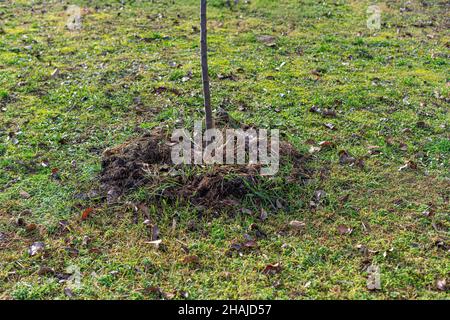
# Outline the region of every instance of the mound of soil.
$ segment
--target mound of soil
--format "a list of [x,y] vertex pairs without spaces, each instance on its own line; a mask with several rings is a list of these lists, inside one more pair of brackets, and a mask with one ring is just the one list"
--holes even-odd
[[102,171],[100,177],[101,189],[106,190],[111,193],[121,194],[129,190],[143,186],[148,182],[144,169],[151,164],[157,164],[162,165],[170,163],[170,146],[166,144],[167,140],[163,135],[161,130],[156,130],[136,139],[131,140],[113,148],[105,150],[102,155]]
[[[171,150],[169,141],[162,131],[158,129],[152,132],[113,148],[105,150],[102,157],[102,171],[100,175],[101,191],[107,198],[109,202],[114,202],[117,198],[131,190],[144,186],[156,191],[157,195],[169,199],[187,201],[196,205],[204,205],[221,207],[239,204],[242,199],[259,183],[264,179],[271,179],[260,175],[260,165],[216,165],[208,167],[197,166],[198,172],[186,174],[182,165],[174,166],[171,161]],[[287,162],[292,163],[292,170],[286,180],[298,181],[308,176],[308,172],[304,168],[306,158],[302,155],[289,143],[283,142],[280,145],[280,154],[281,162]],[[168,186],[161,191],[160,185]]]

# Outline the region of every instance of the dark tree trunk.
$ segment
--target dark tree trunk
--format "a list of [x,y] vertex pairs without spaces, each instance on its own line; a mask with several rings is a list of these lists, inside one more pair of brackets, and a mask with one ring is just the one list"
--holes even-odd
[[208,69],[207,31],[207,0],[201,0],[201,57],[202,73],[203,85],[204,101],[204,105],[206,117],[206,128],[210,129],[214,128],[214,123],[212,114],[210,90]]

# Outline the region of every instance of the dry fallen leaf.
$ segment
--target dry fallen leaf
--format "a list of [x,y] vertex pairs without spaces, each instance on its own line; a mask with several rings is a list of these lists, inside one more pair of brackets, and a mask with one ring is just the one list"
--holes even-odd
[[159,239],[159,234],[160,232],[158,227],[156,224],[152,226],[151,233],[151,241],[155,241]]
[[311,146],[309,150],[309,153],[312,154],[316,153],[321,151],[321,147]]
[[321,109],[314,105],[310,107],[309,112],[315,113],[319,113],[319,114],[321,113]]
[[283,207],[283,202],[279,199],[277,199],[276,202],[276,208],[279,209],[283,209],[284,205]]
[[350,156],[348,152],[346,150],[342,150],[338,153],[339,155],[339,163],[342,165],[349,164],[353,164],[357,161],[356,160],[354,157]]
[[19,193],[21,197],[21,198],[25,199],[29,199],[31,196],[28,192],[24,191],[20,191],[20,193]]
[[81,219],[83,221],[87,219],[92,212],[93,210],[94,209],[90,207],[86,209],[85,209],[82,214]]
[[369,154],[373,155],[381,153],[381,147],[379,146],[373,145],[372,145],[368,146],[368,148]]
[[162,240],[160,239],[158,240],[146,242],[147,243],[155,246],[156,249],[157,247],[157,250],[162,242]]
[[42,242],[34,242],[30,247],[28,251],[29,255],[32,256],[33,256],[41,252],[45,249],[45,244]]
[[318,145],[322,148],[332,147],[334,145],[333,142],[329,141],[320,141]]
[[70,247],[67,247],[63,249],[68,253],[69,256],[73,257],[77,257],[79,254],[79,250],[75,248]]
[[331,117],[333,118],[337,116],[337,114],[335,110],[328,109],[324,109],[322,112],[322,115],[326,117]]
[[408,145],[405,143],[400,142],[399,145],[399,149],[402,151],[408,151]]
[[402,171],[406,169],[410,169],[415,170],[417,169],[417,164],[415,162],[411,161],[406,161],[404,165],[399,168],[398,171]]
[[259,41],[263,43],[267,46],[272,47],[276,46],[276,44],[277,38],[275,36],[267,35],[262,35],[257,37],[258,41]]
[[244,243],[243,244],[244,247],[247,248],[257,248],[257,244],[254,240],[250,240]]
[[142,212],[145,218],[146,216],[147,220],[150,216],[150,212],[148,206],[147,206],[143,203],[141,203],[137,205],[138,209],[140,209]]
[[27,224],[25,227],[25,229],[27,232],[31,232],[37,229],[37,225],[33,223],[29,223],[31,224]]
[[311,209],[314,209],[318,207],[323,202],[323,198],[325,198],[327,194],[326,193],[325,191],[321,190],[316,190],[310,202],[310,205]]
[[186,256],[183,260],[182,262],[185,264],[199,264],[200,262],[199,257],[195,255],[189,255],[191,256]]
[[52,79],[53,77],[53,79],[58,77],[60,73],[59,69],[57,68],[52,72],[51,77]]
[[448,289],[446,279],[441,279],[436,282],[436,288],[441,291],[447,291],[449,288]]
[[289,226],[294,229],[298,229],[296,230],[302,229],[306,226],[305,222],[294,220],[292,221],[290,221]]
[[268,218],[268,214],[266,210],[262,208],[261,211],[260,217],[258,218],[262,221],[264,221]]
[[41,266],[37,273],[38,273],[39,276],[52,275],[55,273],[54,269],[51,268],[46,266]]
[[88,236],[84,236],[82,242],[82,246],[86,247],[89,246],[90,242],[91,244],[92,239]]
[[158,287],[154,286],[151,286],[144,289],[144,290],[146,294],[151,294],[157,296],[157,298],[162,299],[164,299],[166,296],[164,292]]
[[344,225],[339,225],[337,229],[339,233],[339,234],[343,235],[347,234],[351,234],[353,231],[353,229],[348,227]]
[[73,298],[74,296],[74,295],[73,291],[69,288],[65,287],[67,288],[64,288],[64,291],[65,295],[69,297],[69,298]]
[[275,264],[270,264],[265,267],[262,272],[264,274],[269,275],[273,275],[281,272],[282,268],[279,262]]

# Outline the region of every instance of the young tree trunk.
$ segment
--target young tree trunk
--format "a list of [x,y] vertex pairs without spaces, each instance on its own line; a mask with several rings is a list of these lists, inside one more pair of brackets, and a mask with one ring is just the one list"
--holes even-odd
[[201,57],[202,73],[203,85],[204,101],[204,105],[206,117],[206,128],[210,129],[214,128],[214,123],[212,114],[210,90],[208,69],[207,34],[207,0],[201,0]]

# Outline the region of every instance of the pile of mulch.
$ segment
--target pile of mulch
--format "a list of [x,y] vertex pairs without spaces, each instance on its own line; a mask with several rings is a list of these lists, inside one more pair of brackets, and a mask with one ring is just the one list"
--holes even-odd
[[[144,186],[154,192],[156,197],[187,202],[198,205],[221,208],[238,205],[259,184],[263,182],[270,189],[270,177],[264,177],[260,175],[260,165],[230,165],[194,166],[194,169],[172,164],[171,159],[171,146],[169,137],[162,129],[157,129],[149,133],[118,146],[104,151],[102,158],[102,170],[100,176],[101,192],[110,202],[114,202],[123,195],[130,191]],[[283,177],[287,183],[292,182],[297,183],[309,177],[309,172],[305,169],[306,157],[298,152],[292,145],[286,142],[280,142],[280,167],[287,162],[291,164],[292,169],[288,176]]]

